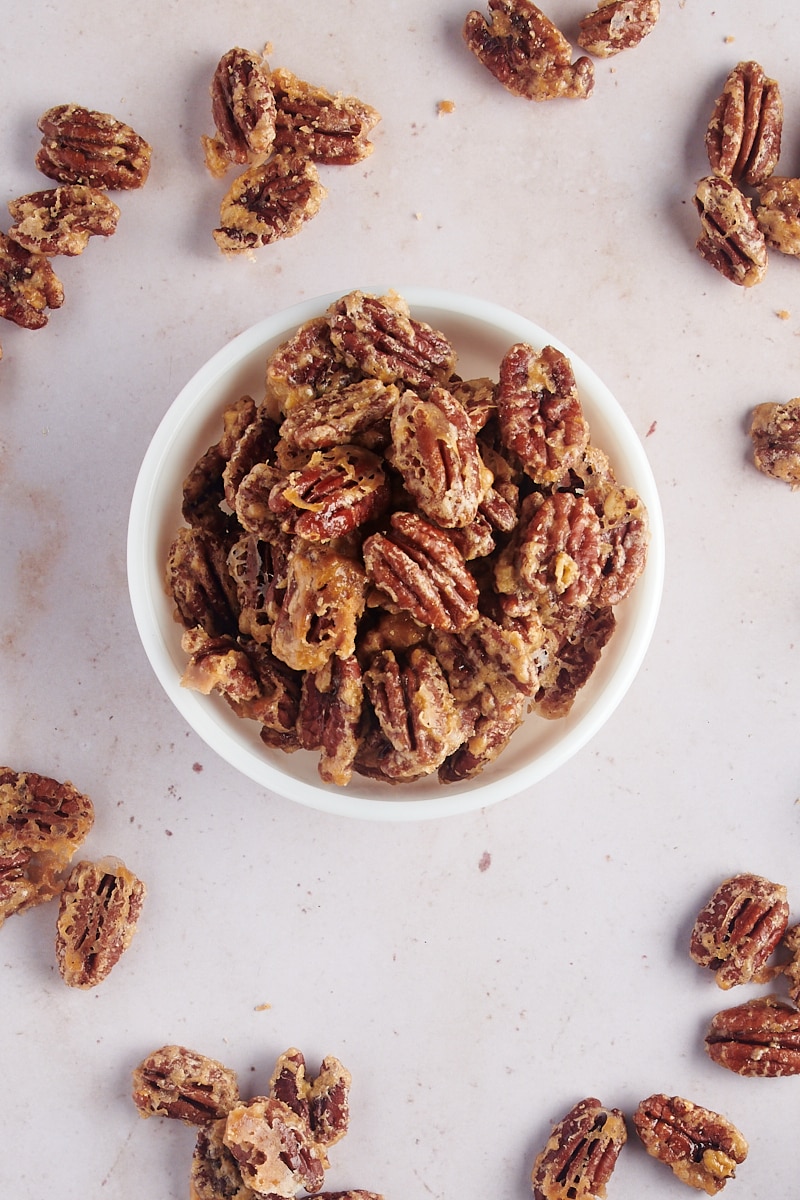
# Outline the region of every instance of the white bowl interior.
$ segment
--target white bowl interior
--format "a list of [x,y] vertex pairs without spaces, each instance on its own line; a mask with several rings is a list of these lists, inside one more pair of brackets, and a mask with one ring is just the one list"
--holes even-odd
[[[182,629],[173,617],[173,604],[164,587],[164,570],[169,547],[181,523],[182,483],[199,456],[220,437],[222,409],[245,392],[260,400],[263,395],[265,361],[272,350],[306,320],[322,313],[341,292],[310,300],[259,322],[221,349],[189,381],[166,412],[145,455],[134,490],[128,532],[128,577],[133,613],[146,654],[164,690],[193,729],[218,754],[246,776],[284,797],[336,814],[390,820],[437,817],[476,809],[510,796],[548,776],[587,743],[614,711],[637,673],[653,633],[661,596],[664,570],[663,520],[655,482],[640,440],[617,400],[592,370],[556,338],[523,317],[492,303],[432,289],[398,287],[416,317],[443,331],[455,345],[461,377],[496,376],[500,360],[512,343],[524,340],[539,349],[549,343],[570,356],[593,443],[607,452],[620,481],[636,489],[649,509],[651,537],[646,568],[629,597],[617,607],[617,627],[594,672],[566,717],[553,721],[530,715],[499,757],[475,779],[443,786],[436,778],[394,786],[355,776],[346,789],[331,787],[318,778],[316,754],[298,751],[290,755],[264,746],[256,723],[238,718],[220,696],[203,696],[179,685],[187,661],[180,644]],[[363,289],[378,294],[389,289],[372,287]]]

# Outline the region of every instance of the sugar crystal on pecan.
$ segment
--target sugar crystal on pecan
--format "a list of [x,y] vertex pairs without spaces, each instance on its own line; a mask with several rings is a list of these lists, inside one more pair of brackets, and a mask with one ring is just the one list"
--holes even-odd
[[271,75],[271,84],[276,106],[276,145],[296,150],[317,162],[350,165],[369,157],[374,147],[368,136],[381,119],[377,110],[355,97],[331,93],[320,87],[309,84],[284,68],[276,68]]

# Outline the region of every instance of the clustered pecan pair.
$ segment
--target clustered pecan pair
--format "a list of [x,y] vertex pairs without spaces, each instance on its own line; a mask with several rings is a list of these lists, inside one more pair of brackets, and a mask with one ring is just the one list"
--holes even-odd
[[[777,1077],[800,1074],[800,925],[789,926],[790,911],[785,887],[750,873],[740,873],[722,882],[697,916],[691,935],[689,953],[694,962],[713,971],[718,986],[724,989],[747,983],[766,984],[782,976],[788,980],[789,1002],[774,994],[750,1000],[714,1015],[705,1039],[705,1048],[711,1060],[742,1076]],[[790,956],[787,962],[769,962],[774,953],[781,949]]]
[[132,1098],[140,1116],[171,1118],[198,1129],[190,1170],[190,1200],[288,1200],[302,1192],[318,1195],[321,1200],[383,1200],[375,1193],[358,1189],[322,1192],[326,1172],[330,1166],[328,1151],[348,1133],[350,1074],[334,1056],[325,1056],[316,1077],[308,1075],[304,1055],[293,1046],[278,1058],[264,1094],[243,1100],[235,1072],[218,1061],[179,1045],[166,1045],[146,1057],[133,1072]]
[[[479,11],[470,11],[463,26],[463,37],[468,48],[510,93],[536,102],[560,98],[586,98],[594,88],[594,69],[591,59],[583,55],[573,62],[573,48],[566,36],[531,0],[488,0],[489,20]],[[606,58],[637,45],[654,27],[660,15],[660,0],[600,0],[599,5],[580,21],[576,44],[589,54]]]
[[[717,1194],[745,1160],[748,1150],[747,1143],[736,1127],[722,1115],[678,1096],[656,1093],[641,1101],[632,1117],[632,1125],[649,1156],[669,1166],[679,1180],[710,1195]],[[606,1108],[595,1097],[587,1097],[575,1105],[553,1128],[545,1146],[535,1159],[530,1178],[534,1200],[605,1200],[608,1184],[628,1135],[625,1119],[620,1109]]]
[[260,722],[262,740],[272,747],[318,751],[321,778],[343,787],[354,773],[397,784],[437,772],[442,783],[471,777],[496,758],[531,707],[546,719],[566,715],[615,628],[615,606],[629,593],[645,564],[648,539],[647,510],[636,492],[617,481],[606,455],[592,444],[571,365],[562,351],[516,344],[503,356],[498,377],[464,380],[455,373],[456,353],[447,336],[413,317],[397,293],[379,297],[356,291],[336,300],[324,314],[305,323],[268,357],[264,402],[242,397],[224,412],[222,437],[199,460],[185,481],[182,508],[186,522],[168,552],[167,581],[189,661],[182,683],[205,693],[219,692],[238,715]]
[[774,175],[781,153],[784,116],[783,102],[777,81],[766,76],[759,62],[741,61],[731,70],[713,110],[704,141],[712,173],[699,181],[693,201],[700,217],[701,233],[696,245],[701,256],[727,279],[745,288],[762,282],[768,266],[768,247],[792,255],[800,255],[800,179]]
[[120,210],[107,194],[108,190],[128,190],[143,186],[150,171],[151,147],[129,126],[110,115],[73,104],[64,104],[48,109],[37,122],[43,138],[35,160],[37,168],[58,186],[33,192],[8,202],[12,223],[7,234],[0,233],[0,316],[27,329],[40,329],[48,322],[48,311],[62,306],[65,291],[49,260],[56,255],[74,256],[83,252],[91,236],[111,236],[116,230]]
[[19,772],[0,766],[0,926],[7,916],[59,897],[55,944],[57,965],[62,978],[70,986],[90,989],[104,980],[132,940],[145,895],[144,885],[119,860],[108,858],[97,861],[72,861],[94,824],[94,808],[90,798],[68,782],[63,783],[32,772]]
[[210,89],[216,136],[203,138],[206,165],[214,176],[222,177],[231,165],[246,166],[225,195],[220,206],[220,227],[212,232],[218,247],[226,254],[244,253],[296,234],[318,212],[326,193],[319,176],[318,164],[349,165],[362,161],[374,148],[368,136],[381,118],[376,110],[355,97],[335,94],[303,81],[284,68],[271,69],[265,57],[236,46],[223,55],[214,72]]

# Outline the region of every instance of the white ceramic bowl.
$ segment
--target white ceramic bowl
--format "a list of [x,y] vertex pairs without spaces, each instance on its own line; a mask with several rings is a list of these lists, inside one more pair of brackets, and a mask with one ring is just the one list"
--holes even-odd
[[[342,815],[388,820],[433,818],[478,809],[531,787],[566,762],[593,737],[619,704],[640,667],[652,635],[661,598],[664,566],[663,521],[655,482],[639,438],[615,398],[590,368],[554,337],[525,318],[492,303],[433,289],[396,287],[411,306],[412,315],[443,331],[455,345],[461,377],[496,376],[500,361],[509,346],[523,340],[538,348],[551,343],[570,357],[593,443],[608,453],[620,481],[636,489],[649,509],[651,538],[646,568],[629,597],[617,609],[618,626],[588,684],[581,690],[569,715],[556,721],[529,716],[500,756],[474,780],[442,786],[436,777],[395,787],[355,776],[344,790],[324,784],[317,774],[317,755],[302,750],[290,755],[264,746],[256,723],[238,718],[221,697],[202,695],[179,685],[186,659],[180,645],[181,628],[172,617],[173,605],[162,582],[168,549],[181,523],[182,481],[201,454],[220,437],[222,408],[245,392],[261,400],[266,356],[304,321],[322,313],[342,292],[309,300],[259,322],[218,351],[183,388],[163,418],[146,453],[134,491],[128,531],[128,579],[133,612],[144,649],[163,688],[194,731],[227,762],[266,789],[316,809]],[[378,294],[390,289],[372,287],[363,289]]]

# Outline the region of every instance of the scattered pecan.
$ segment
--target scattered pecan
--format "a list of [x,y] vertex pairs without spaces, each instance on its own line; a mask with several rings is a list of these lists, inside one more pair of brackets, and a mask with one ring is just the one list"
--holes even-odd
[[110,236],[115,233],[120,212],[119,208],[101,189],[82,185],[63,185],[57,188],[33,192],[8,202],[8,207],[13,223],[9,230],[9,237],[29,251],[42,254],[76,256],[85,249],[91,236]]
[[790,962],[784,965],[783,972],[788,980],[790,997],[796,1005],[800,1005],[800,924],[793,926],[786,931],[783,938],[782,944],[791,956]]
[[378,111],[355,97],[329,93],[300,79],[287,69],[279,68],[272,72],[271,84],[276,106],[276,147],[288,147],[318,162],[348,165],[359,162],[372,153],[374,147],[368,136],[380,120]]
[[238,1104],[227,1114],[223,1142],[236,1161],[244,1183],[254,1191],[272,1198],[294,1198],[302,1188],[311,1193],[319,1193],[324,1177],[324,1150],[316,1144],[305,1120],[293,1112],[289,1106],[272,1097],[256,1097],[246,1104]]
[[256,162],[268,156],[275,140],[275,100],[270,84],[270,68],[261,56],[240,47],[234,47],[226,52],[218,62],[210,87],[212,114],[222,152],[229,162],[241,165]]
[[198,1130],[190,1167],[190,1191],[189,1200],[260,1200],[259,1195],[245,1185],[235,1158],[224,1143],[226,1119],[222,1118]]
[[327,310],[331,341],[348,365],[359,368],[364,374],[376,378],[388,384],[401,382],[410,387],[430,387],[437,383],[446,383],[455,366],[455,353],[449,339],[425,323],[411,318],[407,303],[396,293],[377,298],[355,290],[337,301]]
[[64,294],[62,285],[47,258],[42,254],[32,252],[0,232],[0,316],[22,327],[29,329],[39,329],[48,323],[47,309],[57,309],[63,304]]
[[640,1102],[632,1118],[634,1127],[648,1153],[671,1168],[676,1177],[690,1186],[715,1196],[729,1180],[734,1178],[737,1166],[744,1162],[748,1151],[747,1142],[737,1128],[724,1116],[677,1096],[655,1094]]
[[285,596],[273,629],[272,643],[273,653],[294,670],[319,670],[333,653],[345,658],[354,654],[357,623],[365,606],[366,579],[359,563],[323,545],[299,543],[289,560]]
[[220,227],[212,232],[219,249],[227,254],[243,253],[297,234],[305,223],[316,215],[326,193],[313,162],[290,151],[272,156],[266,163],[253,165],[237,178],[221,202],[220,211]]
[[660,16],[660,0],[600,0],[597,8],[585,16],[580,22],[577,43],[584,50],[599,57],[610,57],[623,50],[635,47],[653,30]]
[[157,1116],[175,1119],[192,1126],[209,1126],[226,1116],[241,1100],[236,1072],[214,1059],[179,1045],[168,1044],[147,1056],[133,1071],[132,1097],[140,1116],[146,1118]]
[[382,515],[388,506],[390,498],[389,486],[379,458],[369,451],[357,446],[339,445],[330,449],[315,452],[301,470],[291,472],[274,485],[269,494],[269,508],[282,520],[282,528],[310,541],[322,542],[345,536],[363,524]]
[[39,118],[38,126],[43,135],[41,146],[36,156],[36,166],[44,174],[60,183],[85,185],[113,190],[137,189],[143,186],[149,174],[151,159],[151,146],[128,125],[110,115],[73,104],[62,104],[49,109]]
[[468,13],[463,29],[463,36],[468,48],[502,85],[512,94],[536,101],[543,101],[561,97],[584,98],[591,93],[594,83],[594,70],[590,59],[582,57],[572,64],[572,48],[569,42],[548,17],[529,0],[488,0],[490,22],[478,10]]
[[702,232],[696,244],[697,250],[706,261],[728,279],[741,286],[750,287],[761,282],[765,275],[767,266],[766,242],[747,197],[727,178],[711,175],[698,182],[694,200],[695,206],[700,216]]
[[603,1108],[599,1100],[589,1097],[576,1104],[553,1128],[547,1143],[534,1162],[531,1178],[534,1200],[574,1200],[578,1198],[604,1200],[607,1184],[614,1170],[619,1153],[627,1138],[624,1119],[620,1110]]
[[166,583],[168,591],[174,601],[176,618],[188,629],[199,626],[211,637],[235,633],[238,627],[238,603],[235,585],[227,569],[227,552],[225,544],[213,534],[203,529],[183,527],[177,534],[169,550],[166,569]]
[[695,962],[714,971],[717,984],[724,989],[751,981],[766,982],[774,973],[766,967],[767,960],[779,944],[788,925],[789,913],[786,888],[762,877],[742,872],[722,882],[697,917],[691,934],[689,953]]
[[741,182],[755,186],[763,184],[774,171],[780,155],[783,119],[783,105],[777,81],[766,77],[762,68],[757,62],[749,61],[739,63],[728,75],[722,92],[716,101],[705,139],[709,162],[713,172],[737,185]]
[[777,996],[772,995],[754,999],[716,1014],[713,1018],[705,1038],[705,1049],[712,1061],[742,1076],[755,1077],[779,1077],[800,1074],[800,1010]]
[[[323,1059],[317,1077],[310,1077],[306,1071],[306,1061],[301,1051],[292,1047],[278,1058],[270,1080],[269,1095],[287,1106],[307,1124],[317,1145],[326,1149],[341,1140],[347,1132],[349,1124],[349,1091],[351,1083],[350,1073],[336,1057],[328,1055]],[[328,1165],[325,1157],[322,1165]]]
[[503,441],[518,457],[536,483],[549,485],[562,483],[571,467],[581,461],[588,442],[588,427],[583,414],[571,364],[562,352],[551,346],[546,346],[539,352],[526,343],[519,343],[510,348],[501,361],[496,396],[497,409]]
[[85,861],[77,863],[72,869],[60,897],[56,945],[56,957],[61,976],[69,986],[85,989],[94,987],[103,982],[130,944],[135,932],[146,893],[145,885],[120,860],[105,858],[97,862]]
[[790,255],[800,256],[800,179],[773,176],[758,188],[758,201],[755,211],[756,220],[768,246]]

